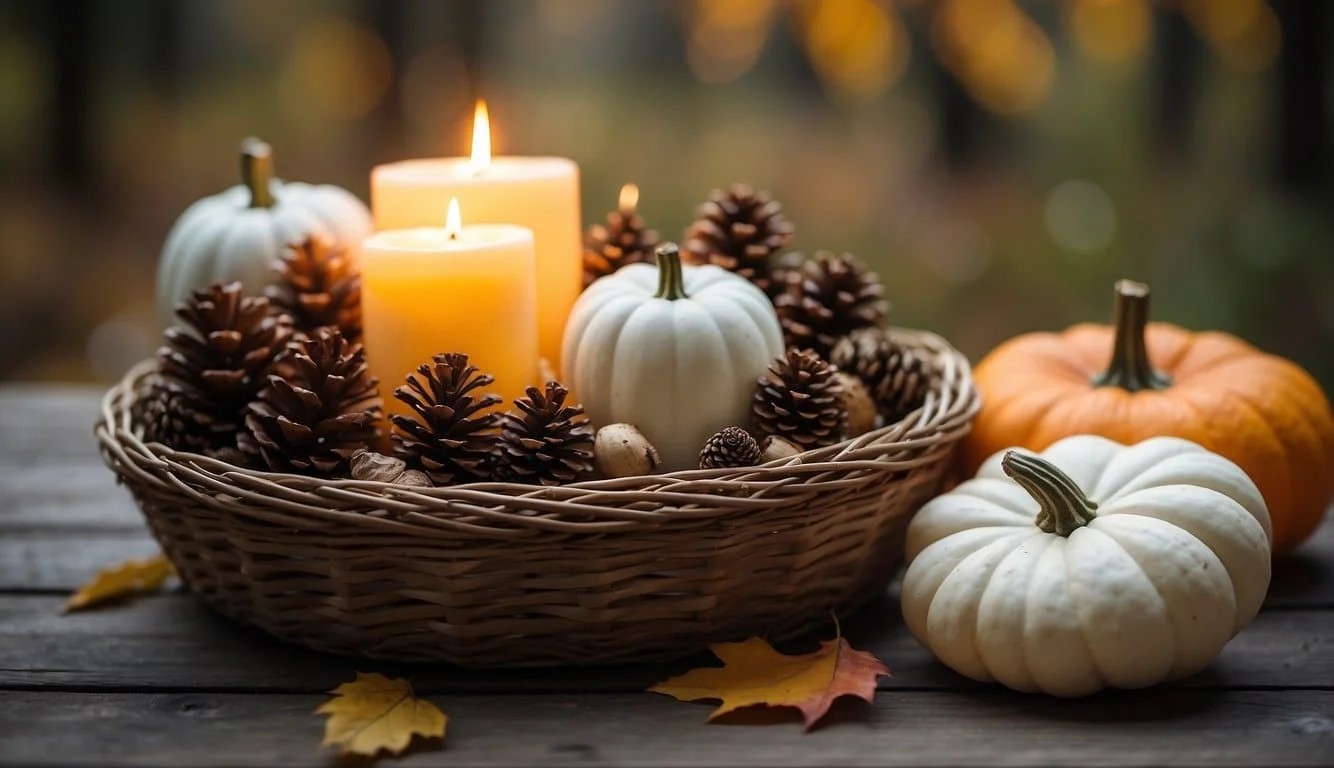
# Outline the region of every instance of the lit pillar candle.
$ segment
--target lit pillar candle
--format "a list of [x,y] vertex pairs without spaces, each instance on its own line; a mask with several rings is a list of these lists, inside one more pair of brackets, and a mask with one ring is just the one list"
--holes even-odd
[[582,286],[582,250],[578,168],[572,160],[554,157],[491,157],[489,125],[484,104],[479,102],[475,116],[472,157],[409,160],[375,167],[371,179],[372,214],[377,231],[433,225],[450,198],[457,197],[470,222],[521,225],[533,230],[537,263],[537,312],[541,353],[558,370],[564,324]]
[[388,413],[408,413],[407,406],[392,398],[392,391],[420,366],[437,353],[465,352],[476,367],[496,377],[492,390],[509,402],[536,383],[538,354],[535,262],[532,231],[515,225],[478,224],[462,227],[458,200],[451,200],[446,227],[383,230],[364,241],[360,259],[364,341],[370,370],[379,380]]

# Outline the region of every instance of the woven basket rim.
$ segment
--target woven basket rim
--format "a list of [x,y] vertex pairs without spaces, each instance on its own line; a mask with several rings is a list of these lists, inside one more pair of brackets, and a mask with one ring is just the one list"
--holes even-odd
[[540,531],[566,533],[607,533],[682,519],[714,518],[764,507],[766,494],[795,483],[841,477],[852,483],[860,471],[884,471],[887,462],[907,467],[930,463],[967,433],[980,404],[967,359],[940,336],[926,331],[890,328],[895,339],[916,349],[930,361],[937,375],[923,405],[898,422],[832,445],[753,467],[683,471],[624,478],[590,480],[555,487],[488,481],[423,489],[376,481],[334,480],[248,469],[198,454],[174,450],[160,443],[144,443],[133,427],[131,411],[143,381],[156,369],[153,358],[140,362],[104,395],[95,433],[107,463],[123,476],[153,488],[188,493],[204,504],[242,510],[249,504],[266,508],[266,516],[289,513],[293,525],[303,526],[312,519],[401,532],[404,525],[421,535],[491,534],[509,537]]

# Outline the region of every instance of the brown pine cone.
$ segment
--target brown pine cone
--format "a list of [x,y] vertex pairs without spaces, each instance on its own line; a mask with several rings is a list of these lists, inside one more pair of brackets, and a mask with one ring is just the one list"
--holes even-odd
[[772,297],[782,285],[774,280],[771,268],[775,254],[791,241],[794,226],[782,215],[782,206],[766,192],[757,192],[745,184],[734,184],[726,192],[714,190],[707,201],[699,208],[697,220],[687,229],[682,248],[684,257],[696,264],[715,264],[747,278]]
[[839,256],[823,250],[788,275],[784,290],[774,300],[787,346],[811,349],[826,359],[838,339],[857,329],[881,326],[889,309],[879,277],[849,254]]
[[392,415],[394,452],[411,467],[424,471],[437,486],[488,479],[492,472],[492,457],[496,447],[499,415],[489,409],[503,401],[498,395],[477,390],[493,383],[495,379],[470,365],[467,355],[459,353],[437,354],[406,379],[407,383],[394,391],[395,398],[407,404],[416,415]]
[[233,419],[218,413],[203,393],[174,379],[155,374],[136,401],[134,417],[136,423],[142,425],[142,437],[147,442],[159,442],[174,449],[216,456],[220,451],[234,446],[237,438],[236,423]]
[[512,481],[545,485],[557,485],[572,482],[593,471],[594,431],[581,405],[565,405],[568,390],[556,381],[548,381],[543,388],[528,386],[525,396],[513,402],[519,412],[511,411],[501,417],[500,453],[502,458],[500,474]]
[[163,443],[174,449],[233,459],[239,433],[244,429],[245,409],[266,382],[267,373],[291,337],[290,317],[271,314],[267,298],[243,296],[240,282],[197,290],[176,309],[180,324],[165,331],[166,344],[158,352],[158,371],[144,397],[148,399],[142,407],[144,439]]
[[347,254],[347,249],[329,238],[311,236],[301,243],[290,246],[274,266],[280,277],[277,283],[268,287],[266,293],[274,310],[291,314],[295,331],[300,335],[313,337],[322,327],[336,327],[350,344],[361,341],[362,328],[361,311],[361,280],[359,272]]
[[758,433],[783,438],[804,450],[833,444],[843,439],[846,433],[847,415],[842,388],[835,374],[838,370],[811,351],[789,348],[783,357],[777,358],[770,366],[766,374],[760,378],[752,403],[752,414]]
[[897,421],[921,405],[933,382],[934,375],[928,363],[911,348],[896,341],[886,328],[869,328],[853,332],[836,344],[831,353],[831,362],[837,367],[858,377],[866,386],[876,404],[877,409],[888,424]]
[[586,233],[583,260],[585,288],[599,278],[613,273],[621,267],[633,263],[654,263],[654,250],[660,239],[658,231],[647,229],[643,219],[636,211],[632,194],[637,200],[637,188],[627,184],[621,194],[620,205],[617,210],[607,213],[607,224],[594,224]]
[[272,471],[331,477],[350,475],[350,459],[378,439],[382,406],[375,378],[369,374],[362,345],[347,343],[336,328],[320,328],[313,337],[296,342],[286,362],[287,376],[270,375],[268,384],[246,410],[246,430],[238,440],[238,448],[256,463]]
[[761,454],[760,446],[745,429],[733,426],[722,429],[707,440],[699,456],[699,465],[700,469],[725,468],[735,468],[753,466],[759,463]]

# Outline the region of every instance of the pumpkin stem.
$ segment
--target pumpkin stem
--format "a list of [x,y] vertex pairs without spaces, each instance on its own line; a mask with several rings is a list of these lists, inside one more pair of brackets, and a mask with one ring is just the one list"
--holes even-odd
[[1096,517],[1097,504],[1088,498],[1075,482],[1052,463],[1040,457],[1011,450],[1006,452],[1002,460],[1002,470],[1028,492],[1041,506],[1034,523],[1045,532],[1067,537],[1076,529],[1088,524]]
[[1131,391],[1165,389],[1172,383],[1169,377],[1153,368],[1148,357],[1145,335],[1148,319],[1149,288],[1147,284],[1128,280],[1120,280],[1115,285],[1115,333],[1112,358],[1107,370],[1093,379],[1094,386],[1115,386]]
[[251,137],[242,141],[240,164],[243,183],[249,190],[251,195],[250,208],[265,208],[272,207],[276,201],[272,194],[270,185],[272,176],[272,155],[270,145],[257,138]]
[[683,271],[678,247],[675,243],[667,242],[658,247],[655,252],[656,261],[659,271],[659,286],[654,298],[660,298],[672,301],[688,298],[684,285]]

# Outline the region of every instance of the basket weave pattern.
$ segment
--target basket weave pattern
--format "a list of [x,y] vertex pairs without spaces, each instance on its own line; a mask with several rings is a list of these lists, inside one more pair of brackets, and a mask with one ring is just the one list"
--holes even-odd
[[979,404],[966,359],[935,334],[902,330],[894,332],[933,362],[939,377],[922,407],[902,421],[840,444],[751,468],[690,471],[549,487],[490,482],[425,489],[351,480],[333,481],[254,471],[142,441],[129,415],[152,364],[138,366],[105,396],[96,433],[104,459],[136,497],[154,534],[188,586],[217,611],[291,642],[338,653],[387,659],[447,661],[470,666],[583,664],[664,659],[697,651],[709,642],[761,635],[775,641],[828,625],[831,611],[846,613],[882,591],[901,561],[903,535],[911,513],[940,489],[955,444],[967,431]]

